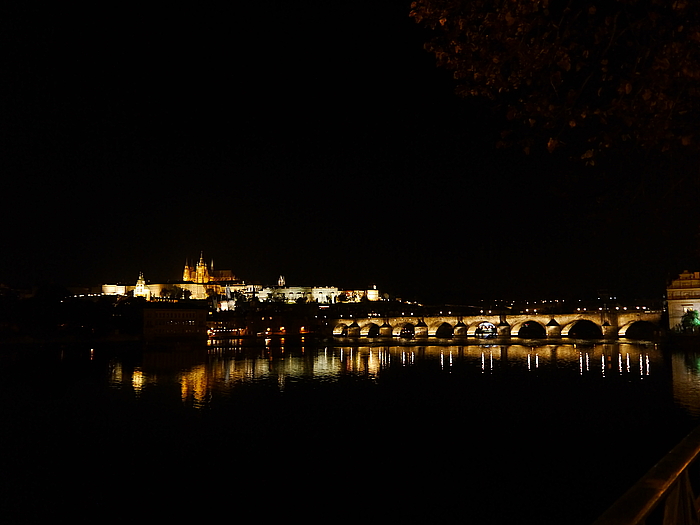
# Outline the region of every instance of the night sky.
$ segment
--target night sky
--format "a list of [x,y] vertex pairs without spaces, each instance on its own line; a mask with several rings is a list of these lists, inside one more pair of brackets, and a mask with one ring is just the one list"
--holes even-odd
[[119,2],[89,6],[5,7],[1,20],[3,223],[0,283],[29,286],[46,282],[86,286],[119,281],[134,282],[141,270],[150,281],[179,280],[185,260],[203,255],[245,280],[271,284],[283,273],[289,285],[329,285],[360,289],[372,284],[405,298],[429,301],[467,301],[477,297],[560,297],[595,293],[601,287],[620,294],[653,296],[664,289],[668,277],[693,263],[694,248],[657,225],[658,210],[626,212],[621,204],[612,216],[599,211],[602,175],[540,152],[526,157],[517,150],[494,149],[502,123],[483,101],[457,99],[449,72],[439,70],[422,47],[426,34],[409,18],[410,2],[363,2],[348,4],[307,1],[175,7],[159,10]]

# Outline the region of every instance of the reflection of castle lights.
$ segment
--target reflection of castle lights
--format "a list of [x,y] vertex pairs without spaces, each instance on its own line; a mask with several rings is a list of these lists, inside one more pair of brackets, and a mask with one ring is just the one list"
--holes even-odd
[[133,373],[132,378],[132,386],[136,392],[140,392],[142,390],[145,383],[145,378],[142,371],[140,369],[136,368]]
[[207,393],[209,391],[207,379],[207,372],[204,364],[193,368],[187,372],[183,373],[180,378],[181,392],[181,398],[184,403],[190,396],[194,399],[195,406],[201,406],[206,399]]
[[[209,359],[206,363],[191,366],[185,371],[179,369],[177,376],[181,402],[197,408],[206,406],[215,395],[228,395],[238,384],[267,383],[283,390],[300,379],[334,382],[351,374],[377,379],[393,365],[397,368],[423,365],[429,360],[446,374],[477,373],[480,365],[482,374],[496,374],[507,372],[529,374],[533,378],[544,371],[546,379],[554,368],[557,374],[576,373],[576,364],[581,376],[593,373],[596,377],[606,377],[606,369],[612,372],[613,362],[617,354],[620,374],[627,370],[627,378],[638,380],[650,375],[650,362],[663,363],[660,352],[637,344],[612,344],[587,346],[559,344],[538,346],[512,345],[485,345],[405,347],[399,346],[373,347],[309,347],[304,350],[297,347],[286,347],[284,351],[255,347],[244,351],[236,347],[209,347]],[[111,387],[132,389],[138,393],[164,379],[137,368],[127,374],[116,359],[110,366]],[[700,377],[700,362],[696,359],[689,366],[680,361],[677,366],[686,368],[691,365],[695,376]],[[700,380],[694,377],[693,395],[700,391]],[[543,371],[538,371],[540,351],[543,353]],[[632,353],[640,360],[633,364]],[[599,357],[600,369],[594,365]],[[123,374],[127,384],[120,382]],[[692,402],[699,406],[696,396]],[[634,368],[634,378],[629,377]],[[682,399],[691,399],[690,394]]]

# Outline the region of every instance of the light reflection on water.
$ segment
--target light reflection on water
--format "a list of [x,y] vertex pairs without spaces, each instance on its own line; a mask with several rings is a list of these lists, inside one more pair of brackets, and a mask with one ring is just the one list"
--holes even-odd
[[[69,501],[78,492],[95,512],[129,503],[129,495],[147,493],[154,486],[170,486],[172,502],[201,497],[201,490],[179,480],[218,479],[223,468],[236,473],[222,485],[212,481],[210,491],[221,490],[219,501],[238,500],[266,510],[272,493],[281,518],[309,519],[306,503],[315,490],[323,501],[338,505],[337,493],[348,490],[349,483],[386,495],[378,511],[382,521],[503,523],[588,524],[686,434],[700,416],[700,353],[672,353],[650,343],[542,342],[516,340],[509,344],[374,346],[254,346],[210,345],[183,350],[178,347],[127,351],[121,348],[68,349],[53,361],[45,355],[0,367],[0,415],[7,428],[12,494],[26,510],[35,494],[60,494],[53,499]],[[51,481],[77,469],[84,484],[80,492]],[[120,472],[149,472],[123,483]],[[368,507],[358,505],[358,519],[366,519]],[[343,505],[325,515],[335,521]],[[285,494],[291,494],[287,506],[277,502]],[[52,479],[33,474],[54,470]]]
[[[250,347],[209,346],[193,363],[167,352],[146,359],[147,363],[126,371],[118,358],[111,361],[109,382],[112,388],[122,389],[129,388],[138,395],[145,389],[155,387],[165,381],[175,381],[179,384],[181,401],[196,407],[204,407],[213,395],[230,395],[241,385],[257,384],[274,386],[282,393],[290,382],[327,383],[350,377],[372,381],[380,380],[383,374],[396,367],[406,368],[415,367],[419,362],[425,364],[436,363],[441,371],[448,373],[457,371],[468,376],[470,372],[477,371],[483,375],[497,376],[507,373],[556,374],[564,378],[574,375],[597,380],[643,381],[657,374],[664,374],[666,369],[663,354],[657,345],[648,343],[617,343],[573,344],[544,344],[533,346],[520,344],[502,345],[424,346]],[[675,402],[694,417],[700,415],[700,359],[696,355],[674,354],[672,358],[671,377]]]

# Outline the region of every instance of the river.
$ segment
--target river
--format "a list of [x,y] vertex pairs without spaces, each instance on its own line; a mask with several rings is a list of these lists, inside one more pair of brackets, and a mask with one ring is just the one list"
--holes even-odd
[[0,350],[0,417],[3,423],[1,472],[4,515],[22,524],[62,515],[79,520],[127,519],[133,521],[225,519],[304,520],[434,523],[490,523],[589,524],[697,424],[700,413],[700,350],[680,351],[652,342],[629,343],[471,340],[465,345],[349,346],[288,345],[279,341],[249,345],[224,340],[196,347],[148,347],[109,345],[49,346]]

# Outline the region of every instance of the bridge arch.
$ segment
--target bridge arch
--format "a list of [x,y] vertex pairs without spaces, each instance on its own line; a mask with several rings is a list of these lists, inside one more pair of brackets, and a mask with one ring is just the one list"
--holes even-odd
[[415,325],[409,322],[405,322],[397,324],[393,327],[392,336],[397,337],[411,339],[415,337]]
[[339,323],[334,326],[333,331],[333,335],[335,336],[344,337],[348,336],[348,325],[344,323]]
[[658,331],[658,326],[649,321],[643,320],[634,320],[621,327],[618,332],[618,337],[625,337],[633,339],[651,339]]
[[474,323],[469,326],[467,331],[467,335],[475,337],[484,337],[493,336],[497,335],[497,326],[493,322],[486,320],[482,320]]
[[570,337],[586,339],[589,338],[603,338],[603,332],[601,326],[591,320],[579,318],[571,321],[562,328],[561,335],[565,337]]
[[539,321],[532,319],[526,319],[514,324],[511,328],[511,335],[516,337],[529,338],[545,338],[547,334],[547,330],[545,324]]
[[378,337],[380,333],[380,326],[375,323],[370,322],[362,326],[360,330],[360,335],[364,337]]
[[447,339],[451,338],[455,335],[454,328],[449,322],[444,322],[435,328],[433,335],[437,338]]

